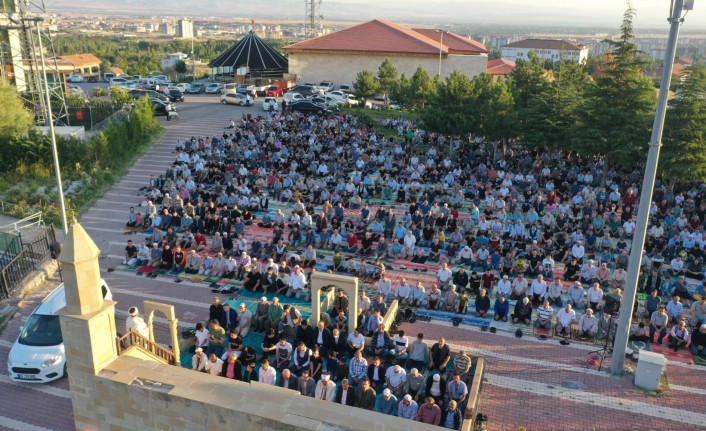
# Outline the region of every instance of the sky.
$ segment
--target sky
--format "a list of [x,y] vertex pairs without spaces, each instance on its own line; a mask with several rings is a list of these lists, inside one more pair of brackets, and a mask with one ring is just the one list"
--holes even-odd
[[[496,24],[538,26],[599,27],[618,28],[627,4],[625,0],[322,0],[321,13],[327,20],[358,22],[379,18],[400,22],[415,22],[435,24]],[[166,15],[205,16],[235,16],[245,18],[269,18],[304,19],[304,0],[263,0],[255,2],[251,0],[143,0],[45,0],[46,8],[57,13],[62,10],[81,11],[102,11],[130,13],[147,13],[159,11]],[[668,29],[667,19],[671,0],[632,0],[636,14],[634,24],[636,28]],[[689,12],[683,30],[706,30],[706,0],[695,0],[695,10]]]

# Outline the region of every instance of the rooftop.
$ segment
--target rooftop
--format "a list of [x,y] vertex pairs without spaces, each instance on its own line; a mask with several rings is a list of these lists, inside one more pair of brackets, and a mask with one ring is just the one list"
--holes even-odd
[[284,49],[289,52],[322,51],[401,53],[423,55],[439,55],[440,49],[443,54],[453,54],[486,53],[487,49],[483,45],[468,38],[444,31],[443,45],[439,43],[441,34],[432,29],[414,29],[384,20],[377,19],[326,35],[304,41],[289,46]]
[[507,60],[501,59],[497,59],[493,60],[489,60],[488,63],[486,73],[492,76],[503,76],[508,75],[514,70],[516,66],[515,62]]
[[581,45],[565,40],[541,39],[528,39],[504,45],[503,48],[515,48],[538,49],[568,50],[575,51],[585,49],[585,46]]

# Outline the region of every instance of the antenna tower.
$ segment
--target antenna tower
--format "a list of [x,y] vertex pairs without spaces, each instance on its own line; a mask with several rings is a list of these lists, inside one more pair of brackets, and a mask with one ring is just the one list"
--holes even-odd
[[[0,76],[14,84],[26,105],[35,114],[35,120],[38,125],[48,125],[51,118],[57,125],[68,125],[68,113],[65,99],[64,78],[62,73],[71,72],[72,66],[66,64],[60,69],[49,28],[53,21],[47,14],[43,0],[0,0]],[[47,84],[52,101],[53,113],[50,117],[43,92],[45,91],[43,68],[46,72]],[[42,55],[44,59],[42,66]]]
[[320,12],[322,0],[305,0],[305,22],[304,29],[305,37],[310,38],[316,37],[321,34],[323,17]]

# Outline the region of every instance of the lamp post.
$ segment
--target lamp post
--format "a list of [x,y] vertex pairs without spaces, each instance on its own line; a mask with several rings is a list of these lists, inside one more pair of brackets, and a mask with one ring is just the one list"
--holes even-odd
[[615,376],[622,376],[625,359],[625,353],[636,294],[640,266],[645,240],[649,218],[649,211],[653,193],[667,106],[667,102],[678,37],[679,27],[684,20],[681,15],[684,10],[691,10],[693,6],[693,0],[672,0],[669,19],[670,30],[659,94],[652,130],[637,216],[637,222],[632,243],[628,267],[628,272],[615,341],[610,373]]
[[46,66],[43,47],[40,24],[44,19],[40,17],[26,19],[35,23],[38,36],[43,83],[43,95],[46,99],[47,115],[47,119],[52,145],[52,149],[56,179],[57,183],[61,216],[62,220],[62,227],[66,235],[68,227],[61,174],[55,132],[52,114],[51,99],[46,70]]
[[195,60],[194,45],[194,41],[193,28],[192,31],[191,46],[192,66],[192,83],[194,83],[196,79],[195,72]]
[[438,77],[441,78],[441,73],[442,57],[443,43],[443,39],[444,31],[442,30],[436,30],[436,32],[440,33],[439,53],[438,72]]

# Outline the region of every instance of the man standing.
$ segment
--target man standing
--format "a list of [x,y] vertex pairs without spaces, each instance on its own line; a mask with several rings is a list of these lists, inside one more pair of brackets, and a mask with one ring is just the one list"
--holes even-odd
[[375,390],[370,387],[369,379],[365,378],[361,381],[361,385],[356,394],[355,399],[354,406],[357,407],[368,410],[373,410],[375,405],[376,399],[376,394]]
[[138,334],[144,338],[149,340],[149,329],[147,325],[144,321],[139,315],[139,311],[137,307],[132,307],[128,310],[129,316],[126,320],[126,334],[132,331]]
[[442,373],[446,371],[446,367],[451,357],[450,352],[448,345],[446,345],[445,338],[441,338],[439,341],[432,346],[429,364],[429,369],[432,371],[437,370],[442,372]]
[[333,401],[336,395],[336,385],[330,381],[330,375],[327,373],[323,373],[322,377],[316,386],[315,393],[315,398],[327,401]]
[[440,424],[441,416],[441,411],[439,407],[435,402],[434,397],[427,397],[426,401],[418,410],[417,416],[415,418],[416,421],[428,424],[437,426]]

